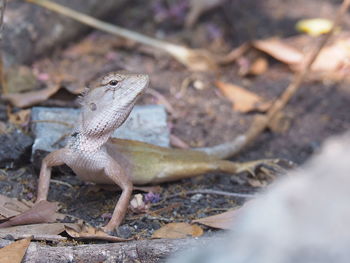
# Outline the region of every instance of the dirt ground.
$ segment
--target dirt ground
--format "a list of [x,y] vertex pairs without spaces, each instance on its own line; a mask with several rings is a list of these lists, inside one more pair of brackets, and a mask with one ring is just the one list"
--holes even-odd
[[[148,73],[151,77],[151,87],[166,98],[175,111],[169,113],[169,125],[172,133],[192,147],[210,146],[230,140],[248,128],[254,114],[244,114],[233,111],[231,103],[214,86],[215,76],[209,73],[191,73],[184,67],[165,55],[151,53],[148,49],[119,40],[112,36],[95,31],[64,48],[57,49],[50,57],[38,59],[33,65],[40,71],[46,71],[51,76],[59,72],[62,78],[73,75],[83,82],[87,82],[104,72],[122,69]],[[250,40],[274,36],[285,37],[298,34],[293,27],[299,18],[320,16],[328,18],[332,18],[340,1],[300,0],[280,1],[276,0],[262,1],[227,1],[223,6],[210,11],[200,19],[193,29],[183,29],[183,16],[168,18],[158,21],[154,5],[165,1],[138,1],[131,3],[121,12],[110,19],[117,24],[130,29],[194,47],[199,47],[222,53],[229,51],[233,47]],[[324,140],[330,136],[344,132],[350,128],[350,89],[348,83],[334,83],[327,81],[308,81],[284,111],[290,125],[284,133],[274,133],[267,131],[252,145],[235,158],[240,161],[269,158],[283,158],[301,165],[309,156],[317,151]],[[129,211],[123,224],[117,234],[124,237],[136,235],[142,238],[149,236],[164,223],[186,221],[218,213],[242,204],[245,199],[205,194],[168,197],[188,190],[203,189],[213,189],[231,192],[252,193],[261,188],[253,187],[245,182],[246,174],[240,177],[215,174],[211,174],[162,185],[161,201],[153,205],[149,214],[134,214]],[[56,169],[54,179],[69,183],[72,187],[61,184],[51,183],[49,200],[61,202],[62,207],[61,212],[81,218],[96,226],[107,222],[116,201],[116,193],[101,191],[96,192],[88,185],[78,180],[70,171]],[[269,58],[269,67],[266,73],[256,76],[242,77],[238,75],[238,65],[231,64],[221,69],[220,80],[242,86],[270,100],[276,98],[286,87],[293,77],[293,73],[283,64]],[[36,188],[37,172],[29,164],[7,172],[7,179],[0,182],[0,189],[3,194],[34,200]],[[66,93],[62,92],[44,104],[57,105],[72,105]],[[153,95],[146,94],[138,103],[146,104],[158,102]],[[348,28],[350,18],[348,14],[346,22]],[[168,1],[171,5],[181,1]],[[73,85],[74,81],[68,81],[68,85]]]

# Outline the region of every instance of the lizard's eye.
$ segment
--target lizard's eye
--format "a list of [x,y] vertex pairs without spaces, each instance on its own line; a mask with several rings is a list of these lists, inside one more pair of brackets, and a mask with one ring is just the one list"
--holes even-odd
[[110,84],[108,85],[115,86],[120,82],[116,80],[111,80],[109,83]]

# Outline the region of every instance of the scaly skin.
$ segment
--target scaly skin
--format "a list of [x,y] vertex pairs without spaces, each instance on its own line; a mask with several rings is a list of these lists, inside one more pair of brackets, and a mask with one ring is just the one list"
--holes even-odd
[[270,159],[252,161],[240,163],[221,159],[215,156],[197,150],[185,149],[174,149],[152,145],[147,143],[137,141],[113,138],[108,141],[105,146],[110,156],[114,159],[119,161],[119,163],[131,178],[133,183],[137,185],[156,184],[166,182],[174,181],[199,175],[212,172],[219,172],[229,174],[236,174],[245,171],[249,172],[254,175],[255,168],[261,165],[265,165],[270,168],[279,169],[279,166],[275,163],[279,161]]
[[127,73],[111,73],[97,81],[82,97],[82,108],[79,120],[71,135],[66,147],[53,152],[47,155],[42,162],[39,180],[37,202],[47,199],[51,172],[51,167],[66,164],[83,180],[101,184],[116,184],[122,189],[122,193],[117,203],[110,221],[103,229],[110,232],[120,225],[125,215],[133,189],[133,184],[143,185],[173,181],[215,171],[232,174],[244,171],[252,172],[257,165],[264,164],[276,167],[275,160],[261,160],[243,163],[239,163],[223,160],[218,156],[205,152],[194,150],[188,150],[172,149],[135,141],[118,139],[109,139],[113,131],[121,125],[127,118],[137,99],[148,86],[149,79],[147,75]]
[[148,85],[149,79],[148,75],[127,73],[111,73],[96,81],[92,88],[88,90],[82,99],[82,107],[79,120],[71,135],[66,147],[51,153],[45,157],[42,163],[38,187],[38,194],[36,202],[47,199],[50,178],[51,176],[51,167],[66,164],[83,180],[90,181],[97,183],[109,182],[117,184],[122,190],[122,194],[116,205],[111,219],[103,230],[110,231],[119,226],[125,215],[132,192],[133,185],[131,179],[125,172],[118,162],[118,160],[114,160],[107,152],[105,148],[105,144],[114,130],[120,126],[126,119],[131,111],[137,99]]

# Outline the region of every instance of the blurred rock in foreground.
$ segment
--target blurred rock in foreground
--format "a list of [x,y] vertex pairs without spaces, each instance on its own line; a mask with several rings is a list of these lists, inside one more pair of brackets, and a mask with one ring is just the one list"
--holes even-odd
[[178,258],[170,260],[171,263],[192,263],[196,262],[207,263],[291,263],[296,262],[300,263],[313,262],[321,263],[330,262],[344,263],[350,262],[350,152],[350,133],[325,142],[322,152],[313,158],[303,168],[290,173],[288,177],[274,184],[270,189],[248,205],[237,218],[232,227],[233,231],[229,234],[224,242],[213,243],[210,248],[200,249],[190,253],[186,253]]

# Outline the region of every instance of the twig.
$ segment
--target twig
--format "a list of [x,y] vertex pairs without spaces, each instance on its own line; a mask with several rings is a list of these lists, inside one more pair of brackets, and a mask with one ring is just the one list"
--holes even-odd
[[97,29],[125,38],[144,44],[165,52],[172,56],[181,63],[188,67],[189,69],[201,71],[214,70],[218,69],[214,58],[209,52],[202,50],[195,50],[182,46],[170,43],[146,36],[136,32],[131,31],[97,19],[85,14],[76,11],[48,0],[25,0],[28,2],[36,4],[55,12],[66,16]]
[[143,217],[143,218],[151,220],[156,220],[163,221],[169,223],[174,222],[174,220],[172,219],[167,218],[159,216],[153,216],[148,214],[144,214]]
[[70,184],[66,182],[58,180],[52,179],[50,179],[50,182],[60,185],[62,185],[66,186],[70,188],[72,188],[74,187]]
[[73,125],[63,121],[51,120],[33,120],[30,122],[35,123],[46,123],[59,124],[67,127],[68,128],[73,128]]
[[170,102],[167,100],[165,96],[164,96],[156,90],[152,88],[148,88],[145,92],[151,95],[157,99],[158,103],[164,106],[167,111],[168,112],[174,116],[174,117],[178,116],[178,114],[172,106]]
[[350,0],[344,0],[338,11],[337,15],[334,21],[332,29],[324,37],[315,48],[309,57],[307,57],[301,71],[296,74],[293,80],[281,95],[273,104],[266,114],[257,116],[248,130],[245,134],[237,136],[233,141],[227,142],[216,146],[204,148],[198,148],[197,150],[203,151],[212,156],[218,158],[223,159],[231,157],[239,153],[239,152],[250,144],[266,129],[277,113],[281,112],[290,100],[300,88],[302,83],[307,75],[310,71],[312,65],[325,45],[334,33],[335,30],[342,21],[344,16],[348,9],[350,4]]
[[245,198],[253,198],[256,196],[252,194],[247,194],[228,192],[218,190],[206,189],[197,189],[199,190],[194,190],[180,193],[167,196],[166,199],[171,199],[169,198],[177,197],[183,195],[202,194],[203,194],[222,195],[227,196]]
[[181,139],[177,136],[173,134],[170,134],[170,145],[174,147],[176,147],[182,149],[188,149],[190,148],[188,144],[186,143]]
[[71,135],[70,133],[66,133],[62,135],[57,139],[57,140],[52,143],[51,147],[55,147],[59,145],[59,143],[61,143],[64,139],[70,135]]
[[226,55],[220,58],[218,58],[218,63],[221,65],[225,65],[230,64],[234,62],[241,57],[251,48],[251,44],[249,43],[243,43],[243,44],[239,46],[231,51]]

